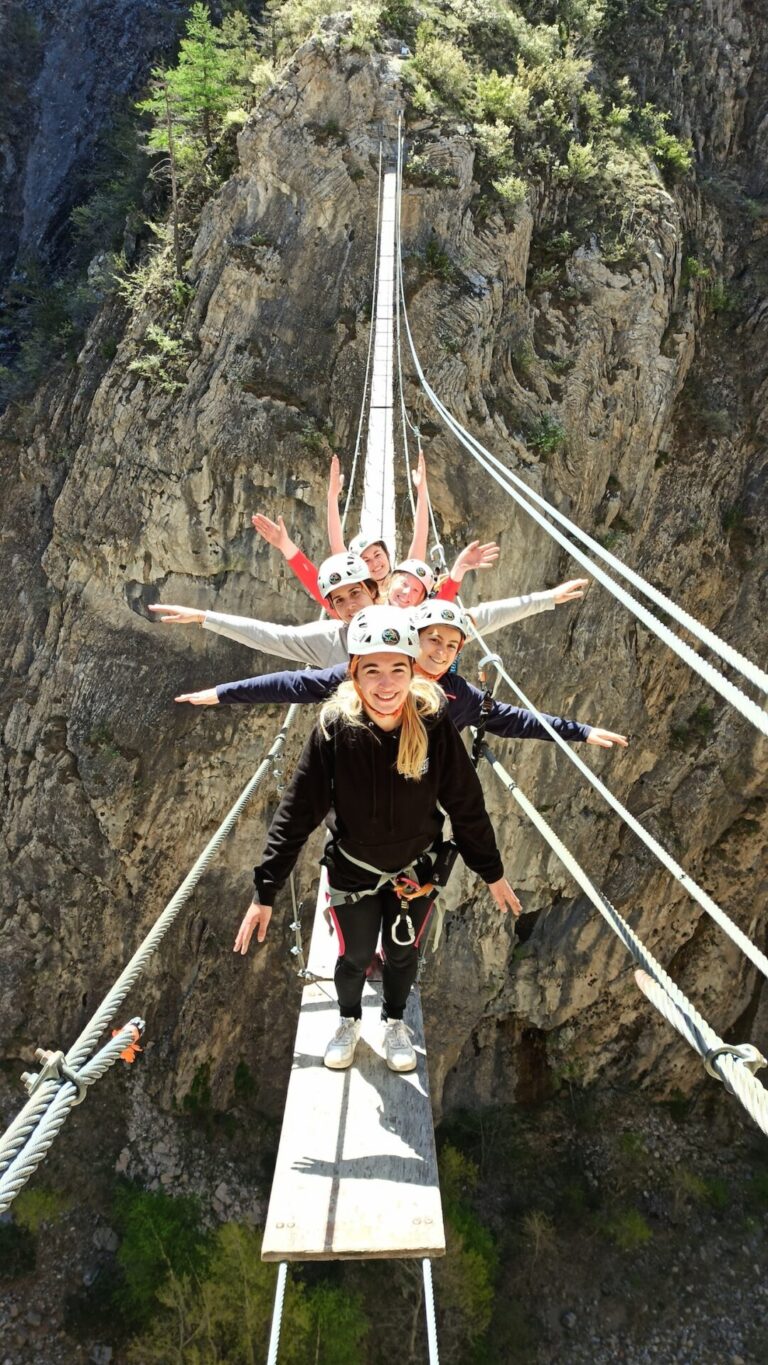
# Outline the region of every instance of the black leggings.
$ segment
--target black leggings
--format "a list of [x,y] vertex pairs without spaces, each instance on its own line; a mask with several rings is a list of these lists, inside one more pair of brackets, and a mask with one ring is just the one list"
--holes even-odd
[[[341,1016],[361,1019],[361,1002],[366,973],[376,950],[378,936],[381,931],[383,956],[383,1018],[402,1019],[409,992],[416,978],[418,965],[418,947],[426,927],[433,901],[428,893],[407,903],[401,902],[392,889],[384,888],[352,904],[341,904],[331,909],[337,932],[341,952],[337,962],[334,976]],[[414,944],[399,943],[392,938],[392,927],[401,910],[411,918],[416,938]],[[408,930],[404,918],[397,927],[397,936],[401,939],[407,936]]]

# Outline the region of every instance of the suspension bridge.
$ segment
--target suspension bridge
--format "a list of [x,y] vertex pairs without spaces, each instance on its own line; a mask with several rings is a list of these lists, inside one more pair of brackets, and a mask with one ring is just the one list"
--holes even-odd
[[[408,1077],[388,1072],[376,1050],[379,986],[374,980],[365,988],[363,1037],[353,1069],[336,1074],[322,1068],[322,1052],[337,1008],[332,981],[337,946],[326,919],[326,884],[321,877],[306,963],[294,886],[294,952],[303,984],[295,1051],[262,1254],[280,1265],[267,1362],[277,1363],[283,1298],[290,1261],[355,1257],[409,1257],[422,1259],[430,1363],[439,1361],[430,1262],[445,1249],[419,992],[412,991],[408,1021],[414,1029],[419,1065]],[[768,674],[619,559],[534,490],[453,416],[430,384],[416,346],[407,312],[402,263],[403,136],[398,128],[394,166],[384,170],[380,154],[374,283],[375,312],[370,332],[360,413],[342,523],[349,517],[365,429],[366,438],[360,518],[363,531],[395,547],[395,386],[410,493],[410,448],[420,449],[419,430],[407,411],[402,366],[409,363],[425,401],[455,441],[516,506],[760,733],[768,736]],[[118,1058],[133,1056],[146,1025],[135,1016],[100,1042],[256,790],[279,770],[286,739],[299,708],[291,707],[263,760],[85,1028],[67,1051],[38,1050],[39,1070],[22,1076],[29,1097],[0,1140],[0,1212],[6,1209],[42,1161],[70,1112]],[[768,1093],[756,1074],[767,1062],[755,1043],[725,1044],[674,982],[485,744],[481,752],[495,778],[560,860],[568,874],[635,961],[637,988],[699,1055],[708,1073],[723,1082],[760,1129],[768,1136]],[[536,717],[570,762],[699,909],[708,915],[762,974],[768,976],[768,959],[751,937],[659,842],[548,724],[499,655],[491,655],[480,632],[473,633],[498,676]],[[448,569],[432,507],[433,558],[440,569]],[[693,637],[716,661],[694,648],[677,631]]]

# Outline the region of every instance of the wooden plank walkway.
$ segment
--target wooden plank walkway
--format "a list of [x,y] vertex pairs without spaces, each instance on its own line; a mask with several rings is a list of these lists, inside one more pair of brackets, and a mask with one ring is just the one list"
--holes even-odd
[[338,1022],[338,1006],[331,982],[304,987],[294,1057],[261,1255],[267,1261],[366,1258],[420,1258],[444,1255],[445,1247],[420,999],[414,989],[406,1013],[419,1059],[417,1071],[402,1076],[387,1069],[382,1050],[383,1026],[380,1020],[380,982],[365,985],[362,1034],[352,1068],[337,1073],[323,1066],[323,1051]]

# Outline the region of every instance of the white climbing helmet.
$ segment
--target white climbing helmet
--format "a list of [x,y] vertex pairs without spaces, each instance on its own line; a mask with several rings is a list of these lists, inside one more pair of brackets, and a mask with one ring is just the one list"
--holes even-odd
[[419,641],[413,614],[408,610],[383,605],[365,608],[354,617],[348,628],[347,646],[350,656],[387,652],[404,654],[415,660],[419,653]]
[[434,576],[430,567],[424,561],[414,558],[409,558],[398,563],[392,572],[404,572],[416,577],[424,587],[427,594],[431,592],[434,585]]
[[321,596],[325,599],[337,588],[368,581],[371,577],[370,571],[364,560],[358,555],[348,551],[328,557],[320,566],[318,572],[318,588]]
[[360,556],[370,547],[376,545],[381,546],[389,559],[389,551],[384,540],[379,538],[360,533],[349,543],[349,553]]
[[466,615],[458,605],[448,601],[437,599],[432,599],[417,607],[414,611],[414,618],[417,630],[420,631],[430,626],[441,625],[452,627],[460,631],[465,641],[469,634],[469,624]]

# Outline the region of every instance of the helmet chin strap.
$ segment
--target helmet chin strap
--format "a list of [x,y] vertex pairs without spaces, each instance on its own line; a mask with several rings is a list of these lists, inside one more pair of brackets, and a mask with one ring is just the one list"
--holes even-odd
[[434,674],[427,671],[416,661],[414,665],[414,671],[417,675],[430,681],[437,682],[448,671],[447,668],[443,669],[439,674]]

